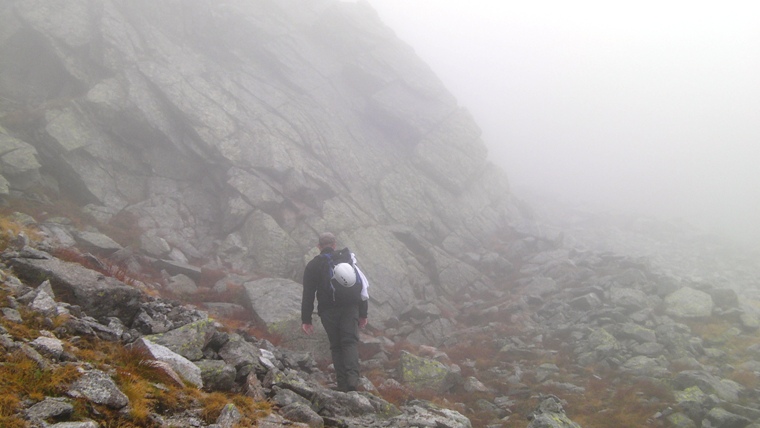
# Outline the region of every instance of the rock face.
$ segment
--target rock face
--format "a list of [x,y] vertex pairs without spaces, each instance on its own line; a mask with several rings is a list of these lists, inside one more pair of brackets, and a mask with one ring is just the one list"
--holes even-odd
[[712,313],[714,304],[711,296],[704,292],[687,287],[684,287],[669,295],[665,299],[666,308],[666,313],[671,316],[677,318],[704,318],[709,317]]
[[0,195],[12,195],[36,185],[75,199],[101,222],[126,213],[136,219],[134,236],[150,254],[181,262],[200,259],[217,260],[236,269],[297,281],[318,233],[329,229],[358,254],[373,285],[373,320],[379,323],[398,314],[415,295],[432,298],[487,281],[471,262],[459,259],[464,252],[482,252],[486,241],[519,217],[503,173],[488,162],[478,126],[414,52],[381,23],[369,4],[321,0],[302,2],[294,0],[165,2],[109,0],[16,1],[0,4],[0,52],[5,60],[0,65],[0,175]]

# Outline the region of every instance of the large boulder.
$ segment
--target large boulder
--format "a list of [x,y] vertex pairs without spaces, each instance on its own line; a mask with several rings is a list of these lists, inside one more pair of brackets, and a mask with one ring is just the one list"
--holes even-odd
[[[38,154],[36,149],[31,145],[7,134],[6,130],[0,127],[0,173],[7,186],[22,190],[42,182],[39,170],[41,166],[38,160]],[[7,194],[7,191],[3,192],[0,188],[0,194]]]
[[286,329],[289,321],[296,319],[300,321],[300,314],[302,295],[302,285],[291,280],[275,278],[267,278],[258,280],[246,282],[244,286],[249,305],[258,318],[270,331],[279,332]]
[[86,372],[69,386],[68,395],[79,398],[84,398],[93,403],[106,406],[113,409],[121,409],[125,407],[129,404],[129,399],[118,387],[111,377],[107,374],[99,370],[91,370]]
[[672,317],[684,319],[705,318],[711,316],[714,305],[712,297],[707,293],[688,287],[683,287],[665,297],[664,302],[667,314]]
[[104,275],[99,272],[86,268],[77,263],[67,262],[52,257],[47,259],[14,258],[9,261],[18,277],[30,283],[40,283],[45,280],[49,281],[56,298],[64,302],[80,306],[86,314],[100,320],[105,320],[109,317],[117,317],[127,326],[131,325],[140,308],[140,303],[144,296],[138,289],[125,284],[113,277]]
[[408,352],[404,351],[401,355],[398,368],[399,376],[402,382],[406,385],[417,390],[428,390],[442,392],[446,392],[461,382],[461,373],[457,370],[447,366],[441,362],[417,356]]
[[182,379],[199,388],[203,387],[203,381],[200,368],[187,359],[176,353],[164,346],[154,343],[145,338],[141,338],[132,344],[134,348],[146,353],[151,358],[169,365]]
[[204,319],[187,324],[180,327],[163,333],[145,336],[146,339],[152,342],[166,347],[191,361],[197,361],[203,358],[203,351],[213,336],[216,330],[216,325],[212,320]]

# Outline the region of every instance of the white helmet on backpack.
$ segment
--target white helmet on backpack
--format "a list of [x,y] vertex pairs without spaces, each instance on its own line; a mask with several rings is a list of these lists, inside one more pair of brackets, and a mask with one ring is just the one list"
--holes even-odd
[[333,278],[336,282],[345,287],[352,287],[356,282],[356,273],[352,265],[348,263],[339,263],[334,267],[333,272]]

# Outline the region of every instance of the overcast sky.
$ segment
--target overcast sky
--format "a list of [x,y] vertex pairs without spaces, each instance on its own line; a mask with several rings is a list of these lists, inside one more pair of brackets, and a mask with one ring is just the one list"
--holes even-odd
[[600,206],[668,218],[685,218],[696,225],[735,236],[760,240],[760,2],[744,1],[621,1],[369,0],[384,22],[417,51],[480,124],[492,161],[503,166],[517,191],[527,187]]

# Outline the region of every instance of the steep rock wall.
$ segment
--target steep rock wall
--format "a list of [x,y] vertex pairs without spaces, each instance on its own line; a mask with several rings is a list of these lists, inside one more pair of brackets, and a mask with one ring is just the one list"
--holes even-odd
[[421,60],[383,24],[367,2],[347,3],[330,0],[195,1],[101,0],[15,0],[0,4],[0,57],[0,98],[1,192],[9,196],[41,184],[75,199],[104,223],[123,210],[137,215],[143,242],[163,238],[171,250],[157,256],[183,261],[196,259],[217,260],[236,269],[298,280],[305,261],[313,255],[316,233],[334,230],[342,244],[354,248],[373,284],[374,315],[380,320],[396,315],[415,299],[434,301],[437,297],[489,282],[471,262],[459,259],[464,252],[481,253],[493,236],[521,218],[502,171],[490,164],[476,123]]

